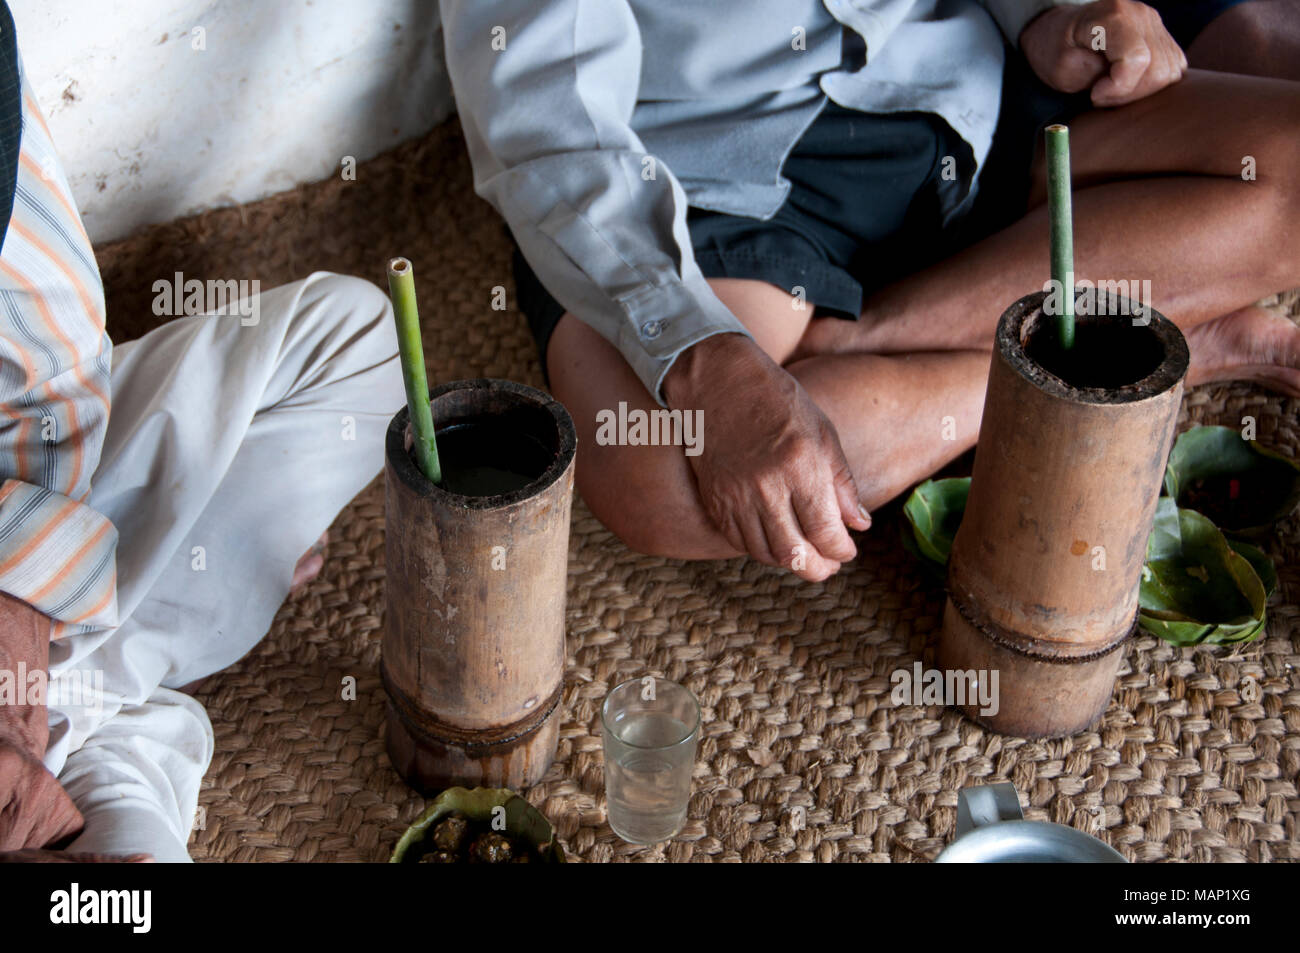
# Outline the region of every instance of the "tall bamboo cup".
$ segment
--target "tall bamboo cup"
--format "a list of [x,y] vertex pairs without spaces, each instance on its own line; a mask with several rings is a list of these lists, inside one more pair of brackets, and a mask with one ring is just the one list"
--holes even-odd
[[1016,301],[999,321],[969,499],[949,560],[948,593],[939,647],[939,663],[945,670],[999,672],[997,713],[981,715],[977,704],[961,705],[967,714],[996,731],[1022,737],[1057,737],[1093,726],[1108,704],[1126,641],[1136,626],[1140,577],[1167,456],[1174,434],[1189,354],[1184,339],[1173,323],[1146,305],[1147,326],[1134,326],[1133,305],[1113,296],[1103,308],[1109,315],[1080,317],[1079,334],[1091,322],[1124,322],[1126,339],[1154,354],[1151,372],[1131,385],[1103,388],[1079,388],[1046,371],[1024,352],[1030,333],[1055,333],[1039,292]]
[[[386,612],[380,669],[387,694],[387,748],[394,766],[413,787],[428,792],[454,785],[520,788],[539,781],[556,752],[565,652],[565,607],[570,509],[576,436],[571,418],[560,403],[536,389],[509,381],[481,379],[443,384],[430,393],[432,416],[437,431],[490,417],[522,439],[532,439],[552,455],[550,465],[529,485],[505,494],[477,497],[454,494],[426,479],[408,448],[406,408],[394,416],[386,436]],[[443,452],[444,474],[458,462]]]

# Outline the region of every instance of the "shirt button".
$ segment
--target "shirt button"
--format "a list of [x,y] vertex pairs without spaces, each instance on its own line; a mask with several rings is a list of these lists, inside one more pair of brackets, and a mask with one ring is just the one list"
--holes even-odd
[[640,330],[643,337],[650,339],[654,339],[660,336],[662,329],[662,323],[658,320],[651,320],[643,323]]

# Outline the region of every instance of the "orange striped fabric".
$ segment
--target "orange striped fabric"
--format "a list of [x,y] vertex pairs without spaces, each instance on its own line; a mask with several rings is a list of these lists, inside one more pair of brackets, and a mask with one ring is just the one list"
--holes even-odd
[[111,344],[106,332],[103,289],[97,266],[51,138],[23,76],[23,127],[12,218],[0,249],[0,481],[0,590],[31,604],[60,623],[53,628],[59,635],[116,624],[116,530],[108,519],[84,503],[98,462],[109,412]]

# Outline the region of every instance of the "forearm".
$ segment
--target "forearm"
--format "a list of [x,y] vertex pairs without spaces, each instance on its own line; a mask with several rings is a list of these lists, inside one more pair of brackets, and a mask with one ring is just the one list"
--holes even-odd
[[48,728],[45,690],[48,679],[50,620],[29,605],[0,592],[0,743],[7,743],[22,749],[38,759],[43,756],[48,739]]
[[664,376],[661,390],[669,408],[693,408],[699,403],[699,395],[709,390],[729,393],[730,365],[739,360],[752,357],[756,346],[748,336],[731,333],[720,333],[709,336],[685,349],[677,357]]
[[[477,0],[443,0],[441,5],[447,62],[474,172],[476,191],[505,217],[524,256],[554,299],[616,347],[655,399],[663,403],[662,378],[682,351],[721,331],[746,334],[743,326],[719,300],[695,264],[686,223],[688,197],[670,170],[649,153],[631,125],[639,90],[640,32],[629,3],[614,0],[592,5],[572,0],[508,0],[490,5]],[[494,29],[501,42],[492,47]]]

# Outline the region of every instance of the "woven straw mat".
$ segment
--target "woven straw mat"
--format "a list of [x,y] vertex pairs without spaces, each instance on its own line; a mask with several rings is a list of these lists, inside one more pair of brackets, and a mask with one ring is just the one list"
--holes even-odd
[[[1110,707],[1098,729],[1061,741],[1033,742],[995,735],[945,708],[893,706],[890,673],[919,659],[930,665],[944,595],[900,546],[897,503],[879,513],[855,563],[819,586],[746,559],[697,565],[634,554],[575,501],[569,562],[568,651],[558,757],[542,782],[523,793],[552,819],[573,861],[911,861],[932,859],[954,834],[957,791],[966,784],[1011,781],[1027,800],[1026,816],[1093,832],[1133,861],[1265,861],[1300,858],[1300,674],[1300,519],[1288,519],[1266,544],[1281,571],[1266,636],[1239,650],[1176,648],[1141,633],[1130,645]],[[206,680],[198,692],[214,723],[217,749],[200,797],[202,825],[191,840],[194,859],[234,861],[381,861],[425,804],[391,770],[382,735],[383,694],[378,673],[384,587],[382,477],[338,515],[321,577],[283,606],[262,645],[235,666]],[[490,288],[510,282],[508,238],[491,209],[474,196],[460,128],[454,120],[357,168],[356,181],[330,180],[260,201],[154,227],[99,250],[113,337],[128,340],[153,326],[151,285],[158,275],[241,276],[271,287],[322,269],[362,275],[383,286],[385,260],[400,252],[416,261],[430,380],[498,375],[541,387],[538,361],[522,315],[489,310]],[[652,848],[627,846],[606,825],[598,705],[619,680],[651,673],[682,682],[700,697],[704,726],[686,827],[675,841]],[[1300,452],[1299,403],[1240,384],[1197,389],[1185,401],[1182,425],[1257,419],[1259,439],[1293,458]],[[345,675],[357,678],[357,701],[339,699]],[[1295,315],[1300,294],[1272,300]]]

